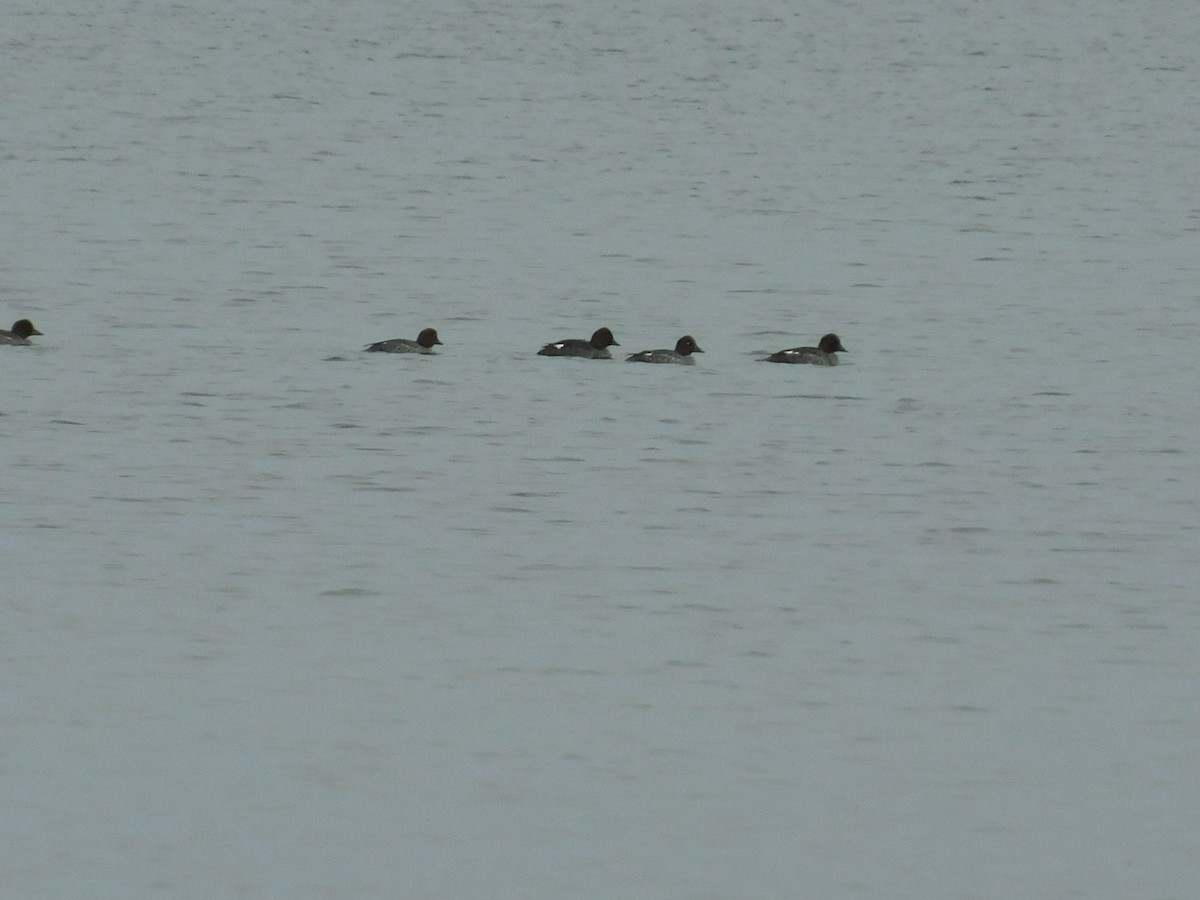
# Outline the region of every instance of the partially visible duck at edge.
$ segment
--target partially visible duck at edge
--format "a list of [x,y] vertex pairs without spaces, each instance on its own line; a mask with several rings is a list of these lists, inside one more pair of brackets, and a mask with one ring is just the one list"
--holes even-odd
[[619,346],[609,328],[603,327],[594,332],[589,340],[577,339],[569,339],[547,344],[538,351],[538,355],[547,356],[563,356],[596,359],[611,359],[611,354],[607,348],[611,346]]
[[673,350],[665,349],[647,350],[632,354],[627,357],[627,362],[660,363],[673,363],[689,365],[696,364],[691,354],[704,352],[697,344],[694,338],[690,335],[685,335],[678,340]]
[[434,354],[433,346],[442,344],[435,329],[427,328],[420,332],[416,340],[412,340],[400,338],[382,341],[371,344],[364,349],[367,351],[397,353],[411,353]]
[[36,328],[29,319],[20,319],[13,323],[11,331],[0,330],[0,344],[7,345],[30,345],[29,337],[43,335]]
[[832,366],[838,364],[837,352],[848,352],[836,334],[831,333],[823,336],[816,347],[798,347],[779,351],[765,358],[765,361],[780,363],[797,363]]

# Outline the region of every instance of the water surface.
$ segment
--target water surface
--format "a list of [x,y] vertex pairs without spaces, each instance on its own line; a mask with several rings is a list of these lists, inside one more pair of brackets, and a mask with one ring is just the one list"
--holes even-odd
[[[8,586],[4,602],[3,882],[20,897],[1193,897],[1199,828],[1195,742],[1197,419],[1191,361],[1200,331],[1196,254],[1197,13],[1186,5],[809,4],[351,4],[332,9],[262,0],[233,10],[206,3],[20,6],[8,14],[0,312],[45,331],[32,348],[0,348],[6,481],[0,523]],[[691,368],[537,358],[539,345],[608,325],[629,353],[694,334],[706,353]],[[837,368],[765,365],[757,357],[835,331],[850,349]],[[433,358],[360,353],[364,344],[437,326],[445,345]]]

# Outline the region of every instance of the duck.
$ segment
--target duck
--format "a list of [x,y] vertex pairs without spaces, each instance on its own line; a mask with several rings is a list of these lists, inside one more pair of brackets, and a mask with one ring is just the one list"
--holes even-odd
[[30,320],[25,318],[15,321],[10,331],[0,330],[0,344],[11,345],[30,345],[29,336],[41,336],[43,333],[36,329]]
[[685,335],[677,341],[674,350],[664,349],[647,350],[632,354],[627,357],[627,362],[660,363],[674,363],[688,365],[694,365],[695,361],[691,354],[704,352],[698,345],[692,335]]
[[796,363],[832,366],[838,364],[837,352],[848,352],[836,334],[830,333],[823,336],[816,347],[798,347],[779,351],[766,357],[764,361],[780,363]]
[[539,350],[537,355],[546,356],[563,356],[596,359],[612,359],[611,354],[607,348],[611,346],[619,346],[610,329],[606,327],[601,327],[595,331],[589,340],[577,339],[568,339],[546,344]]
[[385,340],[371,344],[364,348],[364,352],[370,351],[377,352],[434,354],[433,346],[442,344],[435,329],[431,328],[425,328],[420,332],[415,341],[401,338]]

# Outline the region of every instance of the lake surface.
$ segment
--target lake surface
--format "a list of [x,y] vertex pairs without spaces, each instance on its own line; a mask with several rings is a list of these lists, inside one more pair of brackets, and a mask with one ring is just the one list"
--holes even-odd
[[[45,333],[30,347],[0,347],[3,593],[0,885],[19,898],[1087,898],[1188,900],[1200,893],[1198,451],[1200,8],[1183,2],[620,3],[94,3],[16,1],[6,16],[0,236],[0,327],[27,316]],[[539,345],[608,325],[629,353],[694,335],[705,351],[693,368],[537,357]],[[837,331],[848,349],[837,368],[761,365],[760,356]],[[363,345],[434,326],[445,343],[433,357],[361,353]]]

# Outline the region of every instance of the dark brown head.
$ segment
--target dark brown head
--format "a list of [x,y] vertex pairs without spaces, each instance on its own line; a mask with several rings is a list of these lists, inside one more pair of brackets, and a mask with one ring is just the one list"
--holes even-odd
[[848,352],[841,343],[839,337],[835,334],[831,333],[823,336],[820,340],[818,346],[820,350],[826,353],[841,352]]
[[420,332],[417,338],[418,345],[424,348],[429,349],[436,345],[441,345],[442,343],[438,338],[436,330],[432,328],[426,328]]
[[685,335],[678,340],[675,348],[675,352],[684,356],[699,352],[705,352],[697,344],[694,338],[690,335]]
[[619,346],[610,329],[606,327],[602,327],[594,332],[589,342],[592,347],[602,350],[612,346]]
[[40,331],[36,329],[29,319],[21,319],[14,322],[11,330],[14,335],[23,339],[36,335],[43,335]]

